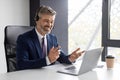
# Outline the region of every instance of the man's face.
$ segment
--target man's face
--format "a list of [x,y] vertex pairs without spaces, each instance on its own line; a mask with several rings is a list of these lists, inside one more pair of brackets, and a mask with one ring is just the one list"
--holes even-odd
[[40,19],[37,21],[36,22],[36,27],[39,33],[43,35],[50,33],[54,25],[55,15],[53,16],[45,14],[42,14]]

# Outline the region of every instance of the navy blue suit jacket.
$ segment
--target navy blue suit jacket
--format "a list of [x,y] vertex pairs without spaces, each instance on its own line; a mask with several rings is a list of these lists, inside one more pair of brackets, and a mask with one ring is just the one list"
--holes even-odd
[[[18,70],[27,69],[40,68],[44,66],[47,66],[46,62],[46,58],[42,58],[41,55],[42,57],[41,53],[42,55],[42,50],[39,42],[38,37],[36,33],[35,29],[34,29],[30,31],[18,36],[17,43],[17,68]],[[55,36],[56,35],[50,34],[49,34],[45,37],[47,37],[47,52],[48,54],[50,50],[53,46],[56,47],[58,46],[57,39]],[[61,63],[65,63],[69,64],[71,63],[68,59],[68,55],[65,55],[61,50],[60,55],[60,57],[56,60],[59,61]]]

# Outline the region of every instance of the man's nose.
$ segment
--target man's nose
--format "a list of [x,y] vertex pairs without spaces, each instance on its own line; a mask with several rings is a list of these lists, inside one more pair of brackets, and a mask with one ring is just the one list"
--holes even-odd
[[48,25],[51,26],[52,26],[52,23],[48,22]]

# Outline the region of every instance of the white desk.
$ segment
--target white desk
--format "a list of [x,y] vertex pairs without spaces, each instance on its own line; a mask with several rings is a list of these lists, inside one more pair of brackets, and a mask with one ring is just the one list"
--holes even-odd
[[64,67],[64,65],[60,64],[56,64],[58,65],[50,66],[40,69],[36,69],[26,70],[13,72],[1,74],[0,76],[0,80],[120,80],[120,64],[115,64],[115,65],[113,70],[107,70],[105,65],[104,68],[97,68],[92,71],[86,73],[82,75],[77,76],[67,75],[69,74],[64,74],[56,72],[59,69]]

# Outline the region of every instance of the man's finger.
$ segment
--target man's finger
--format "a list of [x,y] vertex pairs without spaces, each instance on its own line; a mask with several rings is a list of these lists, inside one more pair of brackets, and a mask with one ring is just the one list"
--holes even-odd
[[85,51],[83,51],[78,53],[80,57]]
[[56,47],[55,46],[54,50],[57,51],[60,49],[60,46]]
[[75,53],[81,49],[79,48],[78,48],[74,51],[72,52]]
[[51,49],[52,51],[54,49],[54,45]]

